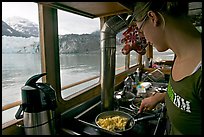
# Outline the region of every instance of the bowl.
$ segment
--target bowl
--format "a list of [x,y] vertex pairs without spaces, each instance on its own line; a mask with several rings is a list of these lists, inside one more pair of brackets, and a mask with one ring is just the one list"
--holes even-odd
[[141,103],[144,98],[140,97],[136,97],[132,102],[132,105],[133,107],[138,109],[139,111],[140,105]]
[[120,92],[116,92],[114,96],[115,100],[117,100],[120,106],[129,106],[134,99],[135,99],[135,95],[131,92],[127,92],[127,91],[122,95],[121,96]]

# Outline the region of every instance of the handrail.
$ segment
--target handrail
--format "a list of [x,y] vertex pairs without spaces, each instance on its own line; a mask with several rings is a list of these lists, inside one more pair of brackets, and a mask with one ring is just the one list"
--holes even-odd
[[[100,76],[96,76],[89,78],[75,83],[62,87],[61,90],[66,90],[64,89],[70,88],[77,85],[81,84],[81,83],[90,81],[99,77]],[[23,102],[20,100],[15,102],[14,102],[3,106],[2,109],[2,111],[4,111],[14,107],[18,106]],[[122,66],[124,67],[116,68],[116,70],[120,70],[124,68],[126,66]]]
[[[89,78],[75,83],[65,86],[61,88],[61,91],[67,89],[67,88],[71,88],[72,87],[80,84],[97,78],[100,76],[95,76],[90,78]],[[5,105],[2,107],[2,111],[4,111],[19,105],[23,102],[21,101],[22,100],[18,101]]]
[[100,76],[96,76],[89,78],[75,83],[62,87],[61,90],[66,90],[64,89],[70,88],[74,86],[78,85],[85,82],[90,81],[99,77]]
[[116,70],[126,69],[125,68],[125,66],[123,66],[119,68],[116,68]]
[[[96,76],[89,78],[75,83],[62,87],[61,90],[64,90],[72,87],[80,84],[86,82],[90,81],[99,77],[100,76]],[[116,70],[120,70],[126,67],[124,66],[123,66],[119,68],[116,68]]]
[[21,99],[20,101],[18,101],[5,105],[2,107],[2,111],[4,111],[17,106],[21,104],[22,103]]

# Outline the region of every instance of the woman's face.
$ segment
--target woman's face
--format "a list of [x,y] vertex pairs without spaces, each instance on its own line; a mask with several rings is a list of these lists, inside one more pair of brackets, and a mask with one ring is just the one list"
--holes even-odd
[[138,28],[140,28],[144,35],[147,41],[154,44],[154,47],[160,52],[168,50],[168,47],[165,40],[165,36],[164,29],[162,29],[163,25],[161,22],[161,18],[159,18],[159,14],[155,14],[155,12],[151,11],[150,10],[147,14],[147,18],[145,19],[144,17],[143,21],[139,22],[137,22],[137,23]]

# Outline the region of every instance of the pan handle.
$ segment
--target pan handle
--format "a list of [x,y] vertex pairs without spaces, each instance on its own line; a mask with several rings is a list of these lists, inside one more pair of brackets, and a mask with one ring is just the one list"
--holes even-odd
[[145,120],[149,120],[153,118],[159,117],[159,114],[156,114],[152,115],[141,117],[133,120],[136,122]]
[[98,126],[88,122],[84,121],[80,119],[75,119],[78,121],[87,126],[89,126],[99,130],[105,133],[113,135],[122,135],[119,133],[113,132],[99,127]]

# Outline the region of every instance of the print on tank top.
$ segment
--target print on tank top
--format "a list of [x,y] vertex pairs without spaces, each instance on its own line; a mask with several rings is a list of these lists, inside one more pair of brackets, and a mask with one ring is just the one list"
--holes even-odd
[[176,93],[174,91],[170,84],[170,83],[169,81],[167,92],[170,99],[174,105],[182,110],[187,111],[185,112],[191,113],[190,102],[191,101],[186,100]]

